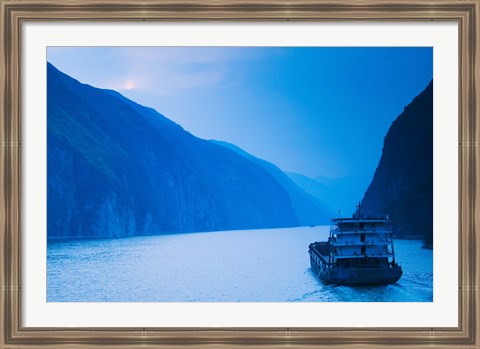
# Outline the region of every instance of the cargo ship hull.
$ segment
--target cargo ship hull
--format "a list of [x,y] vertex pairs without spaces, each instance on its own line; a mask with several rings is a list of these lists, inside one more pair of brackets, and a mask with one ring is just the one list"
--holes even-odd
[[341,268],[329,267],[328,263],[324,263],[318,255],[314,248],[311,248],[309,252],[310,254],[310,262],[313,273],[322,281],[327,284],[348,285],[385,285],[397,282],[401,277],[403,273],[402,268],[388,265],[383,267],[359,267]]

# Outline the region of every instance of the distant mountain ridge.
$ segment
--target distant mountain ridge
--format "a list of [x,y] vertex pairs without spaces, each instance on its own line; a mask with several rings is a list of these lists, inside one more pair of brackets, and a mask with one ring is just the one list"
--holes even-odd
[[[84,238],[103,238],[139,235],[220,230],[274,228],[299,226],[306,222],[305,217],[300,217],[287,189],[265,168],[223,146],[195,137],[180,126],[152,109],[140,105],[111,90],[103,90],[81,83],[48,64],[47,69],[47,226],[49,239]],[[319,209],[316,213],[321,217],[325,214]]]
[[298,185],[285,173],[279,168],[273,164],[265,160],[256,157],[247,152],[235,145],[227,142],[211,140],[213,143],[221,145],[233,151],[268,171],[275,179],[288,193],[293,205],[296,214],[300,221],[301,225],[309,225],[328,224],[333,214],[333,210],[325,202],[322,197],[317,197],[313,196]]
[[311,178],[298,173],[288,172],[286,173],[293,181],[297,185],[312,196],[320,199],[328,205],[336,217],[339,213],[342,216],[351,216],[356,210],[355,206],[357,205],[369,184],[371,177],[370,175],[355,175],[337,178],[331,178],[323,176],[319,176]]
[[362,200],[362,213],[377,216],[390,215],[394,232],[399,237],[423,237],[426,243],[431,246],[433,239],[433,80],[404,110],[392,124],[384,140],[384,145],[381,157],[373,179]]

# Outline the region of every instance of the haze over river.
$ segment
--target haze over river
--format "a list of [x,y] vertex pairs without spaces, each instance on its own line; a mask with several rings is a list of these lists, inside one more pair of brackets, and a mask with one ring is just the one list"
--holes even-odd
[[248,230],[149,236],[115,239],[81,240],[48,243],[47,272],[47,302],[54,302],[429,302],[433,301],[433,252],[422,248],[422,242],[417,240],[395,240],[396,261],[403,267],[404,273],[401,279],[395,284],[384,286],[355,287],[326,285],[317,279],[309,267],[308,243],[327,240],[329,226],[281,229]]

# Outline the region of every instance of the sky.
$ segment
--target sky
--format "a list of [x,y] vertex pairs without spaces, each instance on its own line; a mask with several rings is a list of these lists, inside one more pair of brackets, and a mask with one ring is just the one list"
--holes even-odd
[[296,172],[310,177],[323,176],[334,178],[356,175],[373,175],[380,159],[384,138],[392,122],[415,97],[426,88],[433,76],[433,49],[429,47],[346,47],[342,48],[324,47],[48,47],[46,59],[60,70],[78,80],[96,87],[116,90],[137,103],[153,108],[194,135],[204,139],[214,139],[233,143],[253,155],[273,163],[285,171]]

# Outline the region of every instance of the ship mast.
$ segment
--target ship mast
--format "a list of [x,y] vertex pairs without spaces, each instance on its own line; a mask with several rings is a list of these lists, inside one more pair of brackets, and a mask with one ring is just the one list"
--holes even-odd
[[359,218],[363,217],[361,215],[361,208],[362,206],[360,201],[356,207],[357,209],[357,217]]

